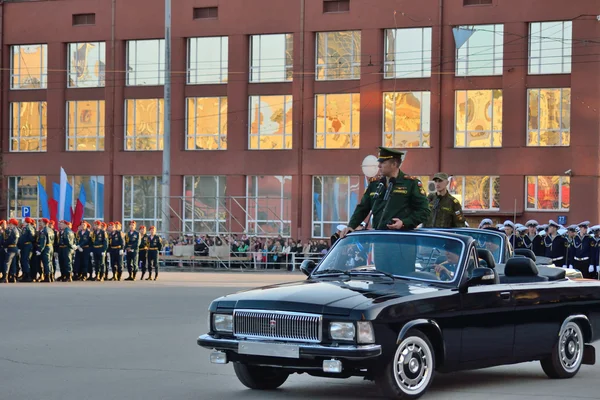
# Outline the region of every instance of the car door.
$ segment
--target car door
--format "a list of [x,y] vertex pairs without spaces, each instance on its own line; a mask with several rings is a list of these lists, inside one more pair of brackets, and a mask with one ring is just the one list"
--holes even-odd
[[[461,355],[461,364],[488,362],[492,364],[512,358],[515,322],[513,313],[515,308],[515,303],[511,290],[511,286],[506,284],[493,284],[480,286],[469,287],[467,293],[461,294],[461,316],[462,324]],[[468,262],[478,262],[474,248],[471,248]]]

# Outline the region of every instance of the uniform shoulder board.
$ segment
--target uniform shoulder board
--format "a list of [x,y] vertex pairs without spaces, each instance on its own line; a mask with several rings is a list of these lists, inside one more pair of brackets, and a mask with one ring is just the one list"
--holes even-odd
[[409,175],[405,175],[404,178],[410,180],[415,180],[416,178]]
[[454,199],[453,201],[455,202],[453,203],[460,204],[459,200],[455,198]]

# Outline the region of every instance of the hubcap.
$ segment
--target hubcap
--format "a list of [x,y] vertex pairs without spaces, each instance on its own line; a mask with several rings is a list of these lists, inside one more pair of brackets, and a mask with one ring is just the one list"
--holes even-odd
[[583,352],[582,354],[583,339],[579,326],[573,322],[569,322],[561,333],[559,340],[559,346],[560,352],[559,356],[562,367],[568,372],[573,372],[578,369],[582,360]]
[[408,394],[416,394],[421,392],[427,385],[430,380],[433,369],[433,356],[429,347],[425,341],[419,337],[414,336],[406,339],[401,343],[397,350],[394,360],[394,374],[397,384],[402,391]]

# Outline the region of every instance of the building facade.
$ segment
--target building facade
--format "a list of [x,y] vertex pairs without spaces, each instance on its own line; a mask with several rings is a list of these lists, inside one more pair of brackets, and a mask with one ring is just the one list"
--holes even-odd
[[[500,222],[516,214],[518,220],[566,217],[569,224],[585,219],[599,223],[600,131],[600,23],[596,18],[598,1],[432,0],[400,3],[390,0],[178,0],[173,3],[172,21],[171,232],[243,232],[310,238],[328,237],[337,224],[346,222],[365,188],[360,163],[382,145],[408,149],[403,171],[427,181],[438,170],[453,175],[451,190],[460,199],[471,222],[489,216]],[[82,192],[86,199],[85,219],[134,220],[149,225],[160,225],[160,193],[164,107],[164,6],[161,0],[4,1],[1,6],[2,41],[1,172],[3,179],[3,215],[21,217],[24,206],[29,206],[33,217],[41,217],[40,184],[50,198],[63,166],[73,187],[73,202]]]

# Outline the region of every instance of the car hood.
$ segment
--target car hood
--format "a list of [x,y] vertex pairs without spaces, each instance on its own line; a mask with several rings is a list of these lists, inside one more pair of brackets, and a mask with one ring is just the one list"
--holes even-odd
[[349,315],[355,308],[363,306],[367,307],[374,304],[409,296],[416,296],[434,293],[448,288],[432,285],[418,281],[392,281],[386,278],[368,280],[354,277],[350,279],[344,278],[312,280],[274,285],[240,292],[217,299],[214,305],[216,310],[249,309],[272,310],[311,313],[329,315]]

